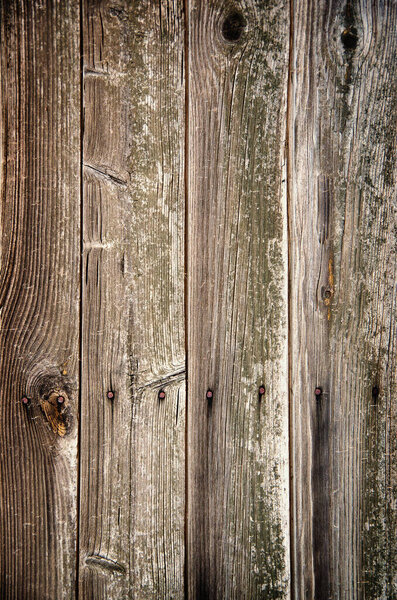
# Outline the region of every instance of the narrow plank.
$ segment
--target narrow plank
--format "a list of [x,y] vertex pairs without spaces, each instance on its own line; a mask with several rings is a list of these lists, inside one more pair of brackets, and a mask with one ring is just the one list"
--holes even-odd
[[[295,598],[388,599],[396,597],[396,334],[396,182],[395,175],[397,8],[396,2],[293,1],[294,26],[289,117],[289,188],[291,295],[291,412],[293,492],[293,590]],[[316,386],[322,387],[322,393],[315,395]]]
[[[188,61],[188,308],[188,526],[187,581],[189,598],[285,598],[289,592],[287,287],[287,241],[284,158],[289,26],[288,2],[278,0],[268,3],[251,0],[240,2],[191,0],[189,4]],[[259,389],[263,384],[266,392],[260,398]]]
[[[2,402],[0,417],[0,594],[2,599],[58,599],[74,597],[76,554],[76,497],[79,346],[80,230],[80,125],[79,2],[11,0],[0,4],[0,50],[1,180],[0,255],[1,273],[0,296],[0,391]],[[64,400],[58,410],[56,397],[63,395]]]
[[86,0],[83,5],[84,92],[84,241],[82,371],[80,549],[80,598],[178,599],[183,597],[185,483],[184,466],[185,425],[184,270],[184,116],[183,23],[182,4],[169,2]]

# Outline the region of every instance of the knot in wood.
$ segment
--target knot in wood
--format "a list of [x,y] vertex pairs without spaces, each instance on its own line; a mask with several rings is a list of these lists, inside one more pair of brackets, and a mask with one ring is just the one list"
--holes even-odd
[[341,35],[341,40],[345,50],[350,51],[354,51],[357,46],[358,41],[358,37],[356,28],[352,27],[352,28],[345,28]]
[[40,406],[53,432],[61,437],[63,437],[70,432],[71,426],[71,417],[68,394],[62,389],[56,389],[49,391],[45,391],[39,398]]
[[236,11],[231,11],[225,18],[222,24],[221,30],[224,40],[231,43],[237,42],[240,39],[247,24],[246,20],[240,12]]

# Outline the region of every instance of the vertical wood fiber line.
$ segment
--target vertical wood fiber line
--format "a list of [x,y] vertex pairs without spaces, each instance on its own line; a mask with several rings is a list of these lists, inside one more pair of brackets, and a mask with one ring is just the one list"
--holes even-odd
[[78,410],[79,308],[79,166],[80,94],[79,71],[79,6],[77,1],[18,1],[0,2],[0,51],[1,89],[0,93],[1,147],[0,335],[0,597],[5,600],[71,598],[74,591],[76,530],[76,446]]
[[184,600],[189,600],[188,571],[189,560],[188,551],[189,547],[188,538],[189,534],[188,519],[188,512],[189,492],[188,488],[189,462],[189,439],[188,435],[189,429],[189,398],[188,394],[189,364],[188,320],[189,316],[189,276],[188,278],[189,246],[188,236],[189,228],[189,188],[188,184],[189,176],[189,157],[188,153],[189,135],[189,11],[190,9],[189,0],[184,0],[183,9],[184,7],[184,74],[185,96],[184,114],[185,118],[184,123],[184,181],[185,203],[184,240],[184,299],[185,371],[186,378],[185,399],[185,453],[184,457],[185,495],[184,536]]
[[290,18],[289,27],[288,75],[287,86],[286,127],[286,195],[287,243],[288,297],[287,301],[288,323],[288,440],[289,466],[289,526],[290,574],[290,600],[299,600],[295,593],[296,587],[295,582],[296,566],[295,513],[294,509],[296,500],[295,495],[294,475],[295,469],[293,418],[292,393],[292,336],[291,331],[292,323],[291,288],[292,284],[291,279],[291,220],[290,216],[291,206],[291,141],[292,137],[291,133],[292,119],[293,84],[294,32],[295,21],[294,10],[294,0],[289,0],[289,14]]
[[84,231],[82,409],[81,446],[80,599],[183,599],[184,538],[185,364],[184,308],[184,78],[183,66],[184,29],[183,2],[140,0],[84,0],[83,29],[84,57]]
[[76,550],[75,573],[75,600],[79,600],[80,562],[80,525],[81,517],[80,513],[81,501],[81,466],[82,462],[81,447],[81,417],[82,395],[83,365],[83,320],[84,316],[83,305],[84,271],[84,161],[84,35],[83,0],[79,0],[79,42],[80,58],[79,62],[80,70],[80,240],[80,295],[79,328],[79,387],[78,410],[79,416],[77,438],[77,467],[76,506],[77,510],[76,519]]
[[[238,2],[190,0],[188,26],[189,127],[188,132],[188,344],[189,373],[188,384],[189,411],[188,426],[188,597],[192,599],[283,598],[289,595],[288,438],[287,237],[284,152],[289,30],[288,2],[283,0],[267,3],[251,1]],[[263,384],[266,393],[259,397],[259,389]]]
[[396,597],[396,447],[396,324],[396,97],[397,3],[293,0],[294,31],[289,112],[290,345],[291,369],[291,420],[293,468],[293,593],[295,598],[388,599]]

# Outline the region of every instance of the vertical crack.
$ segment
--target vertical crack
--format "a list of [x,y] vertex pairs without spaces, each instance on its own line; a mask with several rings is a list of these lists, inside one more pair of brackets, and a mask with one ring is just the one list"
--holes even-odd
[[188,237],[188,226],[189,222],[188,217],[189,206],[188,199],[188,185],[189,181],[188,168],[188,147],[189,131],[188,127],[189,119],[189,24],[188,16],[189,6],[189,0],[184,0],[184,74],[185,96],[184,153],[184,183],[185,211],[184,234],[184,312],[185,340],[185,505],[184,528],[184,595],[185,600],[187,600],[189,595],[188,568],[188,477],[188,430],[189,418],[188,395],[188,318],[189,298],[188,294],[189,290],[188,267],[189,250]]
[[294,516],[295,501],[294,494],[294,449],[293,426],[292,385],[292,363],[291,352],[292,348],[291,329],[292,310],[291,303],[291,233],[290,229],[292,170],[293,159],[292,161],[293,145],[292,135],[293,129],[293,84],[292,80],[293,74],[294,46],[294,0],[289,0],[289,16],[290,20],[289,43],[288,74],[287,89],[286,154],[286,162],[287,166],[286,173],[286,184],[287,198],[286,207],[287,229],[287,269],[288,285],[287,289],[288,331],[287,335],[288,337],[288,363],[287,367],[288,373],[288,407],[289,469],[289,508],[290,530],[290,590],[291,600],[295,600],[295,572],[296,568],[294,531],[295,527]]
[[76,534],[76,571],[75,594],[76,600],[78,600],[79,594],[79,575],[80,553],[80,507],[81,485],[80,481],[81,473],[81,423],[82,389],[83,329],[83,289],[84,263],[83,259],[84,211],[83,201],[84,197],[83,165],[84,163],[83,148],[84,126],[84,69],[83,43],[84,39],[83,30],[83,16],[84,0],[80,0],[79,4],[80,20],[79,24],[80,34],[80,294],[79,327],[79,383],[78,406],[78,426],[77,449],[77,479]]

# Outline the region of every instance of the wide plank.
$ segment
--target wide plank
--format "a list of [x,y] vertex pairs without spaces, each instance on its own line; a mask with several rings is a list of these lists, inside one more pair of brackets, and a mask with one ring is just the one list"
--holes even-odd
[[79,599],[179,599],[183,597],[185,485],[185,347],[184,322],[184,90],[183,52],[184,38],[182,2],[84,0],[83,4],[84,106],[83,175],[83,297],[80,544]]
[[80,118],[79,1],[11,0],[0,3],[0,126],[1,133],[0,226],[0,390],[2,409],[0,413],[0,597],[4,600],[53,600],[74,597],[76,561],[77,433],[79,393],[80,209]]
[[288,270],[285,168],[284,160],[289,38],[289,4],[283,0],[267,3],[251,0],[241,2],[190,0],[188,4],[187,185],[187,237],[188,417],[187,592],[190,599],[286,598],[289,592],[288,352],[287,278]]
[[288,131],[289,145],[290,308],[292,476],[294,598],[389,599],[396,597],[396,382],[396,97],[397,4],[393,2],[293,0],[294,20]]

